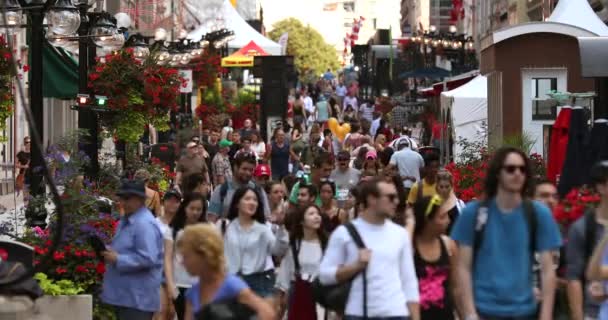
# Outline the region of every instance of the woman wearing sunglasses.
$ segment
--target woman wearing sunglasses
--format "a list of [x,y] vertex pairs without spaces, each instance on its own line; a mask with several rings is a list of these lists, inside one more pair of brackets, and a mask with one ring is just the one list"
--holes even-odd
[[414,205],[415,224],[414,233],[414,261],[420,289],[420,312],[422,320],[433,320],[437,319],[448,320],[455,319],[456,304],[458,298],[456,280],[456,259],[457,249],[455,243],[444,234],[450,222],[448,212],[442,209],[443,201],[439,195],[431,197],[424,197]]

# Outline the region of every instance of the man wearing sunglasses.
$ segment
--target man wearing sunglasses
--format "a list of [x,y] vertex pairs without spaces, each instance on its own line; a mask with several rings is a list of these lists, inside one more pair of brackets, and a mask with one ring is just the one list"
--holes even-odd
[[[553,320],[553,309],[556,281],[553,254],[562,244],[559,228],[553,218],[551,212],[545,205],[526,198],[528,187],[531,182],[531,175],[529,161],[525,153],[516,148],[506,147],[498,150],[489,164],[485,184],[486,201],[470,203],[462,212],[452,230],[452,238],[459,244],[459,262],[456,268],[461,287],[461,308],[464,313],[463,320],[530,320],[534,319]],[[540,262],[541,304],[540,310],[537,309],[537,301],[533,293],[535,286],[533,264],[535,254],[538,254]]]
[[395,185],[377,178],[361,184],[358,201],[362,204],[363,208],[358,217],[351,222],[365,245],[366,249],[359,249],[344,225],[338,227],[331,236],[320,266],[320,281],[324,284],[342,283],[353,279],[345,311],[345,320],[380,319],[403,320],[419,320],[419,289],[414,265],[411,238],[405,229],[392,222],[399,200]]
[[158,312],[160,305],[160,290],[163,266],[163,237],[160,225],[145,204],[146,194],[143,182],[137,181],[124,181],[117,194],[125,213],[120,222],[111,244],[102,254],[106,267],[101,298],[103,302],[113,306],[119,320],[151,320],[154,312]]

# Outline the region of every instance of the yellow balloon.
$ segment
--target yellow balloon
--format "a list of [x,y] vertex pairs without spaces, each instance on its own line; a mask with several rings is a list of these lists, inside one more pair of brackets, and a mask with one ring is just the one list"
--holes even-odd
[[337,119],[332,117],[328,119],[327,124],[331,132],[332,132],[335,136],[336,132],[337,127],[338,129],[339,123]]
[[350,133],[351,131],[351,127],[349,123],[344,123],[341,127],[345,130],[346,134]]
[[335,133],[340,142],[343,142],[347,134],[346,129],[344,126],[339,126],[337,129],[336,133]]

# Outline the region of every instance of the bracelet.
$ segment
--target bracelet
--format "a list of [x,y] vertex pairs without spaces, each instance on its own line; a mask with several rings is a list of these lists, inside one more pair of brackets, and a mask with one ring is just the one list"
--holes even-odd
[[464,320],[479,320],[479,317],[475,314],[472,314],[465,316]]

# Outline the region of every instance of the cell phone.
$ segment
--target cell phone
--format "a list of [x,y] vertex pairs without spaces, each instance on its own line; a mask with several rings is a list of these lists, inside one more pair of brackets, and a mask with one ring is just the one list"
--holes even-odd
[[106,246],[102,240],[97,236],[93,235],[89,237],[89,243],[92,247],[96,253],[97,257],[101,257],[101,253],[107,250]]

